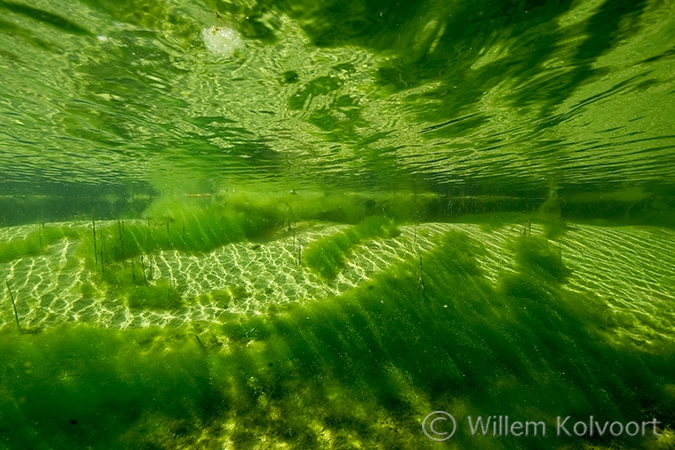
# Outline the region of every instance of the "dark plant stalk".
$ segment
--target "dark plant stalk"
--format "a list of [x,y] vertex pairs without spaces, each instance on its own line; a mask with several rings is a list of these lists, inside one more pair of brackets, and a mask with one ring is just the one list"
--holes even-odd
[[17,326],[20,332],[22,332],[23,331],[20,325],[17,308],[16,307],[15,300],[8,282],[9,281],[5,280],[6,285],[9,293],[13,308],[14,312],[14,314]]
[[143,275],[144,280],[145,284],[147,284],[147,280],[145,272],[144,259],[143,255],[141,255],[140,258]]
[[125,258],[123,240],[123,228],[122,223],[118,217],[118,224],[120,241],[120,245],[122,261],[124,264]]
[[202,348],[202,349],[207,350],[206,348],[201,341],[198,335],[195,335],[196,338],[199,344]]

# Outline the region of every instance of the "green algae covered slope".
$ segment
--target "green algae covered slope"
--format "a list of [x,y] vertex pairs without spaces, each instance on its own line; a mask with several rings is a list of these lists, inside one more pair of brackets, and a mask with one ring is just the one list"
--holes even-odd
[[[659,419],[661,435],[586,439],[551,436],[535,438],[472,436],[464,423],[451,442],[461,448],[566,448],[586,442],[603,448],[667,448],[671,444],[675,405],[671,375],[675,369],[675,353],[663,324],[625,308],[615,313],[601,293],[590,294],[575,283],[574,258],[569,256],[574,241],[549,242],[534,225],[481,232],[474,226],[418,226],[401,228],[401,235],[359,244],[348,253],[349,262],[334,281],[316,278],[315,301],[282,302],[254,308],[255,314],[236,313],[230,305],[247,295],[231,285],[198,298],[183,293],[182,303],[219,303],[224,313],[216,320],[188,320],[159,327],[149,320],[145,329],[114,329],[69,322],[20,334],[8,325],[3,326],[0,403],[0,444],[8,448],[223,448],[384,448],[436,448],[422,433],[421,420],[433,410],[447,410],[459,417],[499,414],[522,420],[543,420],[554,431],[556,415],[622,421]],[[371,259],[380,252],[380,267],[347,288],[338,288],[341,278],[350,278],[350,262]],[[93,288],[116,292],[106,280]],[[274,240],[251,252],[272,250]],[[577,229],[588,238],[602,231]],[[127,309],[125,314],[144,314],[145,308]],[[288,263],[302,269],[302,261],[290,257]],[[653,344],[636,342],[639,335],[652,339]],[[257,295],[255,287],[249,287],[249,297]]]

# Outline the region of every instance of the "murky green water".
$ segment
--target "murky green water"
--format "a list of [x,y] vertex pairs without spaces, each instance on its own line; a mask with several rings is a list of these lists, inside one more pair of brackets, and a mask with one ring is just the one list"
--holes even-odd
[[0,353],[0,448],[13,449],[396,449],[455,448],[508,449],[672,449],[675,442],[675,2],[633,0],[420,2],[348,1],[12,1],[0,0]]

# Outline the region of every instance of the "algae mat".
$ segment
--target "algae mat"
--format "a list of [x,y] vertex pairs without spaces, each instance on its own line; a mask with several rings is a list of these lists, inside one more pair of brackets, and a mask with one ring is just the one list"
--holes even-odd
[[[30,330],[75,321],[116,328],[159,326],[177,327],[196,321],[222,323],[231,319],[232,314],[262,314],[271,306],[314,301],[342,294],[368,281],[372,275],[382,272],[403,260],[433,249],[440,236],[451,231],[459,231],[482,243],[487,252],[478,258],[484,276],[495,285],[501,273],[515,270],[514,253],[509,244],[523,234],[524,225],[513,225],[483,232],[478,225],[464,224],[430,223],[402,227],[400,236],[367,240],[350,249],[348,263],[335,279],[326,280],[302,262],[302,249],[323,237],[333,235],[348,227],[344,225],[319,224],[287,232],[267,242],[237,242],[200,254],[172,250],[146,255],[143,269],[148,285],[166,279],[186,301],[158,308],[130,307],[128,299],[119,293],[109,292],[76,255],[77,241],[66,237],[50,245],[43,254],[20,258],[0,264],[0,278],[7,280],[15,297],[20,323]],[[621,324],[621,334],[649,343],[648,336],[672,338],[675,324],[675,232],[651,227],[601,227],[575,224],[565,236],[552,241],[572,273],[566,288],[578,292],[593,293],[607,310],[608,321],[616,318]],[[6,241],[24,237],[38,229],[40,224],[3,229],[0,239]],[[9,291],[5,289],[0,322],[2,327],[15,326]],[[71,223],[58,225],[83,229],[90,228],[92,223]],[[543,233],[540,227],[531,225],[528,231],[538,236]]]
[[[257,240],[239,240],[201,252],[163,249],[98,265],[85,242],[93,223],[44,224],[3,229],[2,240],[14,246],[4,254],[18,256],[0,264],[0,275],[8,282],[2,304],[0,444],[8,448],[333,448],[437,448],[420,427],[429,412],[446,409],[459,418],[503,414],[515,420],[539,420],[549,425],[549,435],[525,438],[472,434],[465,424],[447,445],[452,448],[672,448],[672,419],[675,415],[675,385],[673,378],[673,274],[675,232],[651,227],[602,227],[570,223],[564,233],[549,239],[541,225],[529,223],[496,226],[461,223],[424,223],[400,226],[380,219],[355,225],[328,223],[296,223]],[[577,421],[590,417],[622,422],[658,420],[658,435],[582,437],[555,436],[556,415]],[[133,229],[134,221],[94,224],[100,229]]]

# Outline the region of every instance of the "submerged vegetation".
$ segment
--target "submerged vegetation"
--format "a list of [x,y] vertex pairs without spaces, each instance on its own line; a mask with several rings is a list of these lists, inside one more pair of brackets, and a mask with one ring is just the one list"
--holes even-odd
[[[520,233],[504,247],[516,265],[502,270],[494,284],[487,279],[478,261],[490,254],[482,244],[459,231],[439,235],[430,251],[419,248],[346,293],[313,302],[274,306],[256,315],[223,314],[219,323],[193,322],[178,328],[104,329],[74,322],[25,332],[10,293],[18,330],[7,326],[1,331],[0,448],[222,448],[224,442],[236,450],[266,448],[264,442],[298,448],[436,448],[420,431],[420,422],[431,410],[448,409],[459,415],[502,414],[521,419],[538,418],[553,427],[556,414],[583,418],[592,414],[613,420],[660,420],[662,436],[601,438],[592,442],[604,448],[669,448],[675,423],[675,400],[670,375],[675,369],[675,347],[660,344],[658,355],[614,338],[622,324],[597,297],[565,286],[571,274],[560,241],[568,231],[558,197],[553,195],[529,212],[491,212],[491,201],[447,199],[437,195],[329,196],[291,193],[273,196],[238,194],[193,197],[173,196],[158,198],[137,218],[41,226],[2,243],[0,263],[42,255],[62,239],[76,246],[73,254],[92,277],[80,284],[82,298],[101,297],[106,301],[123,301],[132,314],[150,312],[176,314],[196,303],[225,310],[249,297],[247,287],[231,284],[192,296],[171,276],[156,274],[149,257],[165,252],[182,252],[199,257],[227,244],[251,240],[251,249],[284,235],[295,240],[297,231],[319,224],[339,224],[338,231],[298,246],[298,261],[329,284],[346,266],[360,245],[400,238],[401,228],[427,220],[476,222],[490,234],[509,224],[519,224]],[[481,437],[484,448],[565,448],[567,442],[558,437],[534,440]],[[463,447],[472,447],[476,438],[463,429],[452,441]],[[534,223],[545,233],[532,233]]]
[[[675,403],[670,376],[675,368],[675,348],[664,349],[659,356],[612,344],[603,337],[609,323],[595,298],[564,287],[569,271],[554,244],[543,237],[521,236],[512,243],[516,271],[504,271],[495,287],[485,277],[476,260],[488,252],[480,243],[457,231],[443,235],[433,250],[423,252],[423,268],[416,255],[395,264],[345,295],[273,310],[259,316],[233,316],[220,325],[196,322],[178,329],[112,330],[74,324],[20,337],[6,328],[0,341],[2,390],[0,394],[0,444],[8,448],[176,448],[222,448],[224,442],[234,449],[265,448],[264,442],[299,448],[436,448],[437,444],[424,438],[419,421],[432,410],[448,409],[458,416],[502,414],[515,418],[544,420],[554,428],[556,415],[629,421],[659,419],[662,436],[599,438],[591,442],[604,448],[669,448],[675,423]],[[462,428],[452,442],[468,449],[479,439],[485,448],[565,448],[570,441],[556,436],[526,440],[513,437],[475,437]],[[147,286],[140,284],[128,295],[131,307],[162,308],[178,306],[147,298],[167,299],[166,284]],[[390,221],[378,217],[349,229],[359,237],[396,233]],[[237,289],[231,287],[204,297],[227,305]],[[419,271],[424,270],[424,297],[418,296]]]
[[0,242],[0,263],[8,262],[23,257],[37,255],[44,252],[51,244],[67,236],[72,237],[76,237],[76,232],[66,227],[54,226],[45,226],[40,224],[36,230],[31,231],[24,237],[11,239],[4,242]]
[[322,276],[328,279],[335,278],[346,262],[349,249],[363,240],[378,237],[395,237],[400,233],[391,220],[382,217],[372,216],[355,226],[312,243],[304,253],[304,258],[307,265]]

